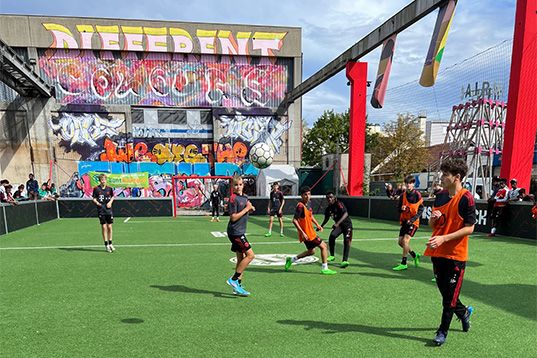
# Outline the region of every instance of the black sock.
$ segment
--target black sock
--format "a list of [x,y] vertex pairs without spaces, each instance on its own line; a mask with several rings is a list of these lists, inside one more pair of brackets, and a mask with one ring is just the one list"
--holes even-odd
[[240,279],[238,280],[239,284],[242,284],[242,280]]
[[237,280],[238,280],[241,274],[242,273],[235,272],[233,276],[232,275],[232,280],[236,281]]
[[104,241],[104,246],[107,247],[108,245],[108,241]]
[[406,265],[407,263],[407,257],[405,257],[407,256],[403,257],[401,263],[402,265]]
[[412,258],[416,258],[416,253],[413,251],[411,251],[409,252]]

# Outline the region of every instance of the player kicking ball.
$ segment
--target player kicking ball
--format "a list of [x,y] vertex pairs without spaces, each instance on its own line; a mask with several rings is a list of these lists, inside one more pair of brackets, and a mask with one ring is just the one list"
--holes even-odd
[[309,187],[305,186],[300,189],[301,197],[301,201],[297,205],[293,221],[294,224],[297,229],[299,240],[305,244],[307,250],[293,257],[286,257],[285,271],[288,271],[293,263],[302,258],[315,254],[315,248],[319,247],[321,251],[321,255],[322,265],[321,274],[328,275],[333,275],[337,273],[336,271],[329,269],[327,261],[328,251],[326,244],[318,237],[316,232],[313,227],[314,223],[318,231],[323,231],[323,229],[316,220],[313,215],[310,203],[311,191]]
[[466,175],[468,168],[464,160],[450,159],[441,164],[442,173],[441,180],[445,189],[436,196],[429,223],[433,230],[432,236],[428,241],[424,255],[431,257],[436,283],[441,294],[443,309],[440,325],[433,340],[434,344],[439,346],[445,343],[452,318],[454,313],[461,320],[463,332],[467,332],[470,328],[470,317],[473,311],[471,306],[466,307],[461,302],[459,298],[463,280],[468,253],[468,247],[469,235],[473,232],[476,219],[476,214],[474,198],[468,190],[464,189],[461,183]]
[[105,247],[107,252],[111,253],[115,251],[112,241],[112,231],[113,217],[112,206],[114,199],[113,189],[107,185],[107,178],[105,174],[99,174],[99,185],[93,189],[93,201],[98,210],[98,216],[102,229],[102,235]]
[[250,292],[246,291],[242,286],[242,276],[244,271],[255,257],[255,255],[245,235],[247,223],[249,216],[249,212],[255,211],[255,207],[251,203],[246,195],[243,195],[243,179],[239,176],[233,176],[233,190],[234,194],[230,197],[228,208],[230,217],[227,228],[227,233],[228,237],[231,242],[231,251],[236,253],[237,262],[234,274],[225,282],[233,288],[233,293],[240,296],[249,296]]
[[407,269],[407,257],[409,253],[413,259],[415,267],[419,267],[420,254],[413,251],[410,247],[410,241],[419,227],[420,221],[420,217],[424,210],[423,201],[420,193],[414,189],[415,183],[415,177],[410,175],[405,178],[405,183],[406,189],[400,197],[398,205],[398,210],[400,213],[400,222],[401,226],[399,234],[398,243],[403,250],[402,260],[401,263],[393,268],[394,271],[401,271]]

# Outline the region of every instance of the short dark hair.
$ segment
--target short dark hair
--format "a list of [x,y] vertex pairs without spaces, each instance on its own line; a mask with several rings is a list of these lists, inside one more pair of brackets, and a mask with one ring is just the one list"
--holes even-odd
[[308,186],[304,186],[300,188],[300,194],[302,195],[306,193],[307,192],[311,192],[311,188]]
[[416,182],[416,180],[415,176],[411,175],[407,175],[409,176],[406,176],[404,180],[405,184],[414,183]]
[[461,179],[461,183],[464,176],[465,178],[468,171],[468,167],[465,161],[461,159],[448,159],[442,163],[440,169],[443,172],[447,172],[453,175],[460,175]]
[[334,192],[330,191],[326,192],[325,196],[329,196],[330,195],[335,196]]
[[1,180],[0,181],[0,185],[7,184],[9,184],[9,181],[7,179],[3,179]]

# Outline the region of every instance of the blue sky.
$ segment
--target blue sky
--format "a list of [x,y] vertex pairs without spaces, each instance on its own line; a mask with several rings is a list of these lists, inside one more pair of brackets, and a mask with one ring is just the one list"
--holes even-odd
[[[215,0],[193,1],[170,0],[148,1],[125,0],[105,1],[100,0],[84,1],[0,0],[0,13],[70,16],[104,17],[249,24],[297,26],[303,30],[304,79],[310,76],[409,3],[411,0],[357,0],[303,1],[293,0],[262,2],[239,0],[219,1]],[[470,57],[513,37],[515,0],[459,0],[455,16],[442,62],[441,70],[457,64]],[[475,79],[462,71],[446,71],[440,79],[453,85],[438,86],[434,91],[436,108],[431,109],[429,104],[420,104],[420,98],[405,97],[404,91],[419,92],[418,88],[412,85],[386,93],[386,110],[376,111],[369,107],[370,122],[382,123],[393,118],[394,113],[418,110],[422,107],[427,113],[436,112],[439,119],[448,119],[439,111],[453,105],[461,86],[468,82],[487,80],[487,72],[475,72]],[[399,35],[389,84],[389,88],[395,88],[418,79],[428,47],[437,12],[434,12]],[[303,105],[303,116],[310,125],[325,109],[333,109],[339,112],[344,111],[349,105],[349,89],[344,71],[304,96]],[[369,62],[369,80],[374,81],[381,49],[377,49],[361,60]],[[490,61],[497,60],[505,61],[508,57],[503,53],[500,59],[490,56]],[[481,59],[481,66],[487,67],[486,59]],[[406,100],[394,101],[398,97]]]

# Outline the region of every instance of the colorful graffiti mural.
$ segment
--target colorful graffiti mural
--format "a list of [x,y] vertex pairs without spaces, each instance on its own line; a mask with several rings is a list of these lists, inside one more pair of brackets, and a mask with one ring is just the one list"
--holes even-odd
[[42,23],[43,27],[51,33],[52,39],[51,48],[79,49],[96,49],[92,46],[94,39],[98,42],[97,48],[101,50],[164,52],[191,53],[196,50],[203,54],[251,55],[275,57],[274,51],[279,51],[284,44],[284,38],[288,32],[238,32],[234,33],[225,29],[214,30],[196,29],[195,34],[191,34],[187,30],[177,27],[161,27],[157,28],[144,26],[106,26],[86,24],[76,25],[76,29],[78,33],[76,37],[70,29],[62,24],[52,23]]
[[224,130],[223,137],[236,138],[246,142],[251,145],[257,142],[264,142],[273,148],[276,153],[279,153],[283,142],[282,137],[292,125],[292,121],[284,120],[279,121],[273,116],[265,116],[243,115],[237,111],[233,116],[223,115],[218,118],[221,126]]
[[55,86],[57,100],[64,104],[121,104],[192,107],[277,107],[288,89],[289,64],[261,64],[225,63],[213,56],[209,59],[198,60],[192,56],[148,53],[139,58],[136,53],[121,53],[85,51],[46,50],[40,53],[38,62],[41,74],[45,80]]

